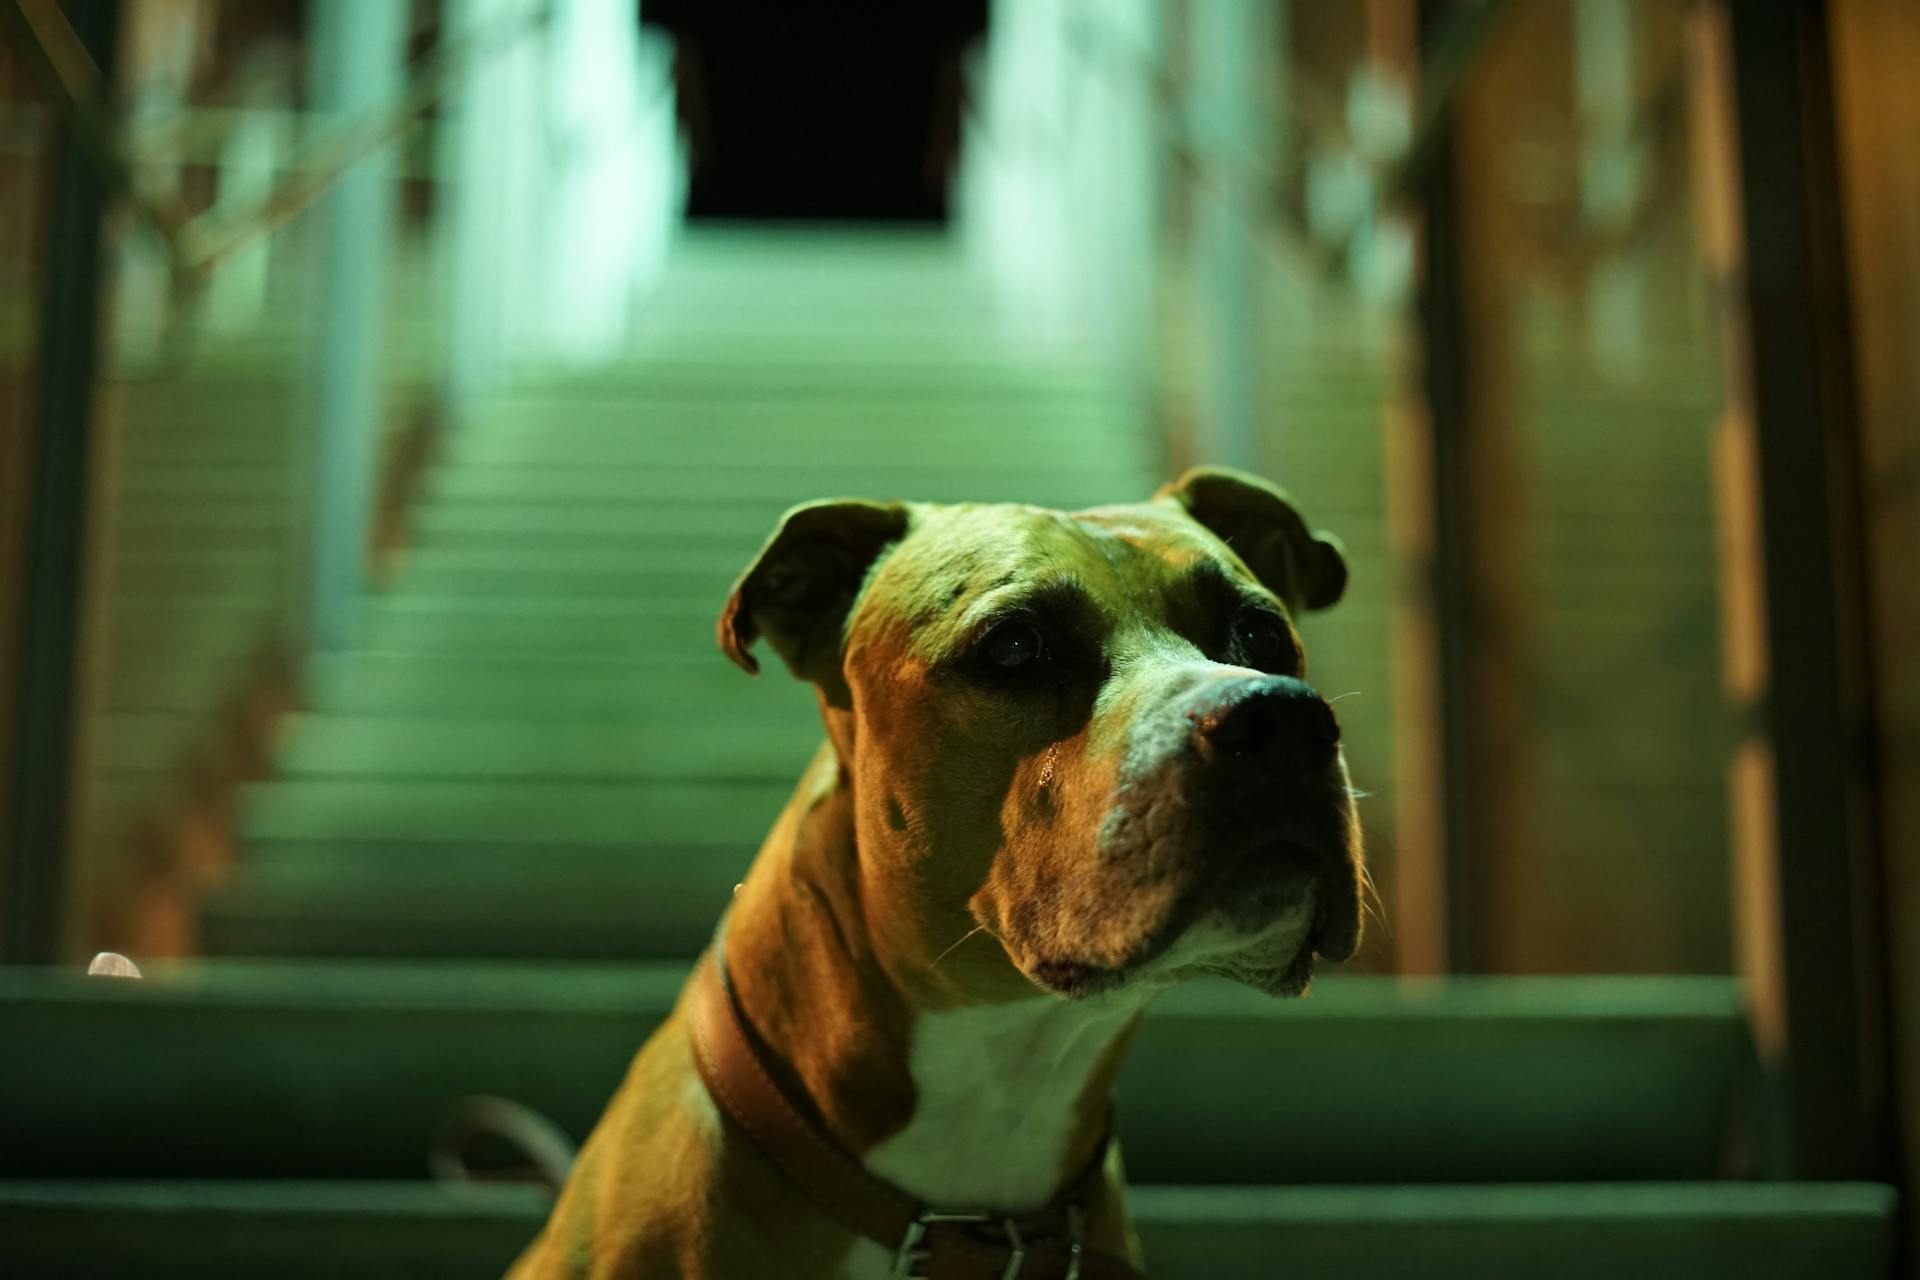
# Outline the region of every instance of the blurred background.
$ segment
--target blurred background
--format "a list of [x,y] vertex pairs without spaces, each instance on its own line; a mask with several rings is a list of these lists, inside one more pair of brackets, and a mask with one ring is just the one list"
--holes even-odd
[[[1304,627],[1317,687],[1339,703],[1384,910],[1357,961],[1290,1006],[1212,987],[1175,994],[1149,1020],[1121,1086],[1121,1130],[1155,1276],[1882,1275],[1912,1266],[1896,1194],[1920,1149],[1920,121],[1920,7],[1897,0],[1072,0],[767,6],[719,0],[5,0],[0,3],[0,1023],[0,1271],[10,1275],[495,1275],[533,1233],[548,1203],[469,1099],[504,1098],[580,1140],[674,992],[819,735],[808,691],[780,674],[749,681],[715,652],[711,626],[730,583],[788,504],[830,494],[1087,505],[1139,498],[1192,462],[1232,463],[1276,479],[1349,548],[1349,598]],[[143,981],[83,976],[99,950],[131,956]]]

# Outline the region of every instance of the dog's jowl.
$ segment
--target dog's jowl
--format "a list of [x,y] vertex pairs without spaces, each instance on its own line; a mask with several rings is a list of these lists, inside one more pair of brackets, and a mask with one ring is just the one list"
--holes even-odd
[[1339,599],[1347,573],[1337,542],[1311,528],[1279,489],[1239,473],[1201,469],[1146,502],[1067,513],[1022,506],[829,501],[792,510],[736,585],[718,624],[721,649],[750,673],[761,641],[817,691],[826,740],[776,823],[673,1015],[644,1047],[581,1155],[547,1226],[514,1275],[819,1279],[898,1275],[1098,1280],[1141,1275],[1106,1100],[1133,1028],[1157,992],[1194,975],[1221,975],[1281,997],[1304,992],[1316,958],[1345,959],[1358,945],[1362,857],[1335,714],[1313,687],[1293,618]]

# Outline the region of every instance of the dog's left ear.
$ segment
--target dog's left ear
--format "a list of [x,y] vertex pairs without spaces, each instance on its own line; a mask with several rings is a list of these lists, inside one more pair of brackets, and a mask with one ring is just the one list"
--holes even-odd
[[1157,500],[1174,502],[1228,545],[1260,580],[1294,611],[1324,609],[1339,601],[1347,583],[1347,568],[1339,541],[1330,534],[1314,532],[1284,491],[1255,476],[1225,468],[1203,467],[1191,470],[1155,495]]
[[804,504],[788,511],[770,539],[736,583],[718,622],[718,640],[723,651],[748,673],[757,673],[760,667],[750,648],[764,634],[795,676],[830,689],[842,680],[841,655],[844,625],[868,573],[882,552],[905,534],[910,519],[906,504],[853,500],[830,500]]

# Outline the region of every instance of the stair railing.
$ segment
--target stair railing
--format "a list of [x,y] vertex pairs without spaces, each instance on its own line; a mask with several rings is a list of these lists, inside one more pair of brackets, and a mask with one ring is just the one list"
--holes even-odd
[[129,210],[158,246],[168,266],[171,285],[165,360],[159,372],[177,372],[190,356],[192,337],[206,286],[216,272],[244,250],[270,236],[320,201],[345,175],[402,138],[481,63],[546,26],[553,6],[544,2],[510,15],[467,37],[441,40],[408,67],[403,91],[388,102],[343,119],[322,121],[299,153],[289,158],[267,193],[244,207],[195,212],[175,190],[160,191],[137,180],[141,167],[163,156],[172,157],[181,138],[214,134],[195,125],[208,114],[185,108],[169,119],[131,133],[108,102],[104,77],[55,0],[7,0],[0,4],[0,22],[29,69],[73,127],[111,201]]
[[[366,568],[382,446],[411,457],[412,423],[395,432],[384,385],[391,362],[376,325],[355,335],[338,317],[385,307],[385,263],[368,258],[350,284],[338,260],[314,278],[320,304],[299,309],[309,337],[321,315],[318,349],[304,355],[263,335],[248,338],[246,384],[205,351],[209,290],[312,209],[327,251],[385,241],[398,188],[380,165],[431,108],[472,80],[485,63],[542,30],[556,6],[551,0],[519,0],[467,34],[446,35],[404,67],[405,7],[378,0],[362,16],[391,19],[392,78],[384,94],[311,119],[305,146],[268,158],[259,183],[222,183],[222,201],[200,211],[170,178],[184,138],[218,139],[206,113],[185,108],[137,128],[111,101],[118,6],[36,0],[0,0],[0,30],[64,127],[52,179],[35,407],[21,489],[31,509],[21,553],[20,647],[12,653],[14,755],[0,784],[0,948],[8,960],[43,961],[104,945],[155,953],[118,903],[207,874],[182,868],[185,845],[167,832],[221,829],[230,793],[266,757],[273,714],[296,705],[302,669],[319,636],[348,631]],[[129,672],[186,729],[122,738]],[[106,217],[117,210],[134,223],[117,309],[104,308]],[[148,358],[113,369],[103,318],[158,330]],[[365,35],[345,28],[344,6],[316,6],[315,46]],[[126,290],[137,277],[157,280],[144,311]],[[223,520],[219,537],[163,532]],[[222,576],[236,558],[255,567],[244,582]],[[157,452],[163,467],[144,466],[126,447]],[[183,678],[219,659],[217,680]],[[102,382],[161,383],[118,394]],[[152,617],[191,617],[153,631]]]

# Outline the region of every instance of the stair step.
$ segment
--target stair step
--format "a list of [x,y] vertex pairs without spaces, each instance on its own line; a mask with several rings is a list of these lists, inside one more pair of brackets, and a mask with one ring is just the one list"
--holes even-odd
[[[702,595],[650,598],[545,596],[541,597],[391,596],[369,602],[360,630],[360,649],[395,654],[431,654],[489,659],[528,658],[557,653],[593,661],[615,662],[624,657],[696,660],[715,651],[715,627],[725,595]],[[155,607],[129,619],[162,621],[200,643],[233,632],[248,606],[222,601],[196,616],[191,610]],[[1622,618],[1595,604],[1593,612],[1565,621],[1563,629],[1595,632],[1606,638],[1646,626],[1643,619]],[[1343,624],[1353,627],[1385,623],[1385,602],[1357,601],[1343,610]]]
[[761,401],[780,396],[896,396],[906,416],[917,404],[931,402],[1014,403],[1020,406],[1115,396],[1111,383],[1098,372],[1071,370],[989,352],[946,353],[936,344],[871,360],[836,337],[826,341],[748,347],[734,339],[720,340],[703,349],[653,352],[648,358],[597,372],[590,380],[521,383],[518,395],[551,402],[561,411],[569,394],[632,396],[637,403],[648,396],[683,398],[694,396]]
[[1379,1280],[1477,1280],[1497,1276],[1606,1280],[1632,1275],[1775,1280],[1814,1276],[1864,1280],[1886,1276],[1893,1254],[1895,1190],[1872,1183],[1618,1183],[1500,1186],[1137,1188],[1129,1194],[1152,1275],[1177,1278]]
[[[724,487],[730,498],[792,505],[835,494],[897,495],[931,501],[1035,501],[1072,508],[1146,497],[1152,487],[1132,461],[1097,457],[1046,467],[992,457],[943,466],[878,464],[841,458],[822,465],[769,465],[759,460],[734,462],[726,467]],[[502,502],[536,504],[684,502],[709,497],[718,485],[711,459],[701,466],[677,466],[661,462],[635,467],[524,465],[512,467],[453,467],[440,470],[427,483],[428,500],[439,502]]]
[[735,740],[751,739],[797,722],[812,731],[819,725],[812,688],[792,679],[777,665],[758,679],[742,672],[710,642],[703,651],[679,649],[652,657],[572,659],[531,654],[518,657],[468,657],[456,654],[362,653],[324,657],[310,664],[308,688],[312,707],[323,712],[462,715],[479,713],[530,720],[617,721],[645,724],[685,721],[686,732],[696,734],[735,729]]
[[[0,1113],[0,1177],[414,1176],[433,1125],[454,1100],[483,1091],[533,1105],[579,1139],[597,1116],[639,1044],[671,1007],[686,966],[206,963],[152,967],[145,983],[105,983],[60,971],[0,969]],[[1198,983],[1166,994],[1146,1018],[1119,1083],[1119,1121],[1129,1172],[1142,1182],[1307,1183],[1711,1178],[1718,1172],[1751,1060],[1733,982],[1706,978],[1483,979],[1425,983],[1331,975],[1305,1000],[1277,1001],[1226,984]]]
[[1031,470],[1061,473],[1092,470],[1130,483],[1160,470],[1146,443],[1103,414],[1096,430],[1065,430],[1046,422],[1005,422],[1007,414],[996,414],[1003,424],[996,434],[976,424],[938,435],[921,421],[894,420],[890,427],[831,433],[812,431],[779,436],[762,431],[703,428],[698,420],[598,425],[584,422],[560,429],[501,432],[461,439],[445,462],[450,469],[487,476],[505,469],[538,468],[560,472],[590,470],[632,478],[650,470],[711,472],[716,458],[748,458],[756,468],[792,470],[822,495],[856,493],[872,481],[848,478],[879,475],[888,489],[906,492],[906,483],[892,477],[949,466],[973,477],[982,494],[996,481],[991,472],[1018,461]]
[[[849,386],[810,395],[715,394],[704,390],[648,390],[628,380],[606,383],[583,381],[538,394],[514,388],[487,402],[472,426],[472,440],[531,439],[545,432],[558,436],[618,440],[661,440],[689,445],[709,436],[722,441],[760,441],[771,445],[866,440],[907,456],[920,440],[952,446],[972,437],[987,445],[1016,443],[1024,431],[1058,443],[1076,439],[1086,443],[1116,437],[1116,425],[1138,422],[1133,400],[1113,386],[1087,382],[1053,394],[1022,397],[1015,408],[973,395],[902,397],[896,393]],[[1142,445],[1153,443],[1150,435],[1138,432]],[[1344,405],[1351,412],[1360,406],[1358,401]]]
[[483,549],[428,547],[410,550],[387,593],[396,597],[427,596],[508,595],[519,598],[550,596],[597,596],[637,599],[658,595],[686,597],[709,593],[717,605],[748,564],[747,555],[726,551],[659,554],[584,546],[564,556],[518,547]]
[[[534,551],[502,537],[488,543],[436,538],[407,552],[384,595],[398,600],[417,597],[508,598],[532,601],[589,598],[634,602],[656,597],[709,600],[715,614],[772,523],[721,548],[653,554],[642,538],[626,537],[624,548],[607,548],[587,539],[565,550]],[[1610,592],[1625,592],[1691,612],[1698,610],[1702,589],[1713,582],[1714,566],[1670,557],[1652,564],[1624,565],[1612,550],[1603,546],[1553,559],[1537,555],[1526,588],[1534,599],[1578,607]],[[1350,563],[1385,554],[1366,537],[1343,538]],[[1341,625],[1347,615],[1342,611],[1308,620],[1314,625]],[[232,579],[210,568],[206,575],[209,583],[231,584]],[[1379,595],[1378,583],[1364,582],[1353,589]]]
[[714,628],[724,596],[703,595],[683,598],[660,597],[642,601],[618,599],[536,599],[390,596],[369,602],[360,631],[361,649],[396,652],[483,655],[567,653],[598,657],[669,652],[710,653],[714,645]]
[[[456,719],[388,714],[305,714],[290,720],[276,763],[281,777],[406,777],[463,780],[489,779],[624,780],[644,777],[767,780],[796,778],[824,738],[816,715],[796,716],[760,731],[702,720],[580,721],[464,717]],[[762,680],[785,680],[784,673],[770,672]]]
[[249,1280],[263,1276],[296,1280],[352,1276],[366,1280],[469,1280],[500,1275],[537,1232],[550,1207],[550,1198],[538,1188],[508,1185],[441,1186],[428,1182],[271,1182],[121,1181],[0,1182],[0,1263],[10,1274],[55,1280],[137,1275],[145,1280]]
[[[412,521],[417,546],[543,552],[564,556],[587,548],[598,554],[627,553],[675,562],[684,557],[731,556],[743,567],[771,533],[789,504],[770,499],[747,502],[689,495],[685,501],[618,504],[527,504],[502,501],[435,501],[424,504]],[[1350,495],[1337,502],[1327,494],[1312,501],[1309,510],[1317,525],[1345,534],[1351,529],[1357,548],[1377,544],[1378,500]],[[1086,505],[1105,505],[1146,496],[1159,481],[1153,479],[1119,493],[1103,492]],[[840,487],[840,496],[925,499],[930,496],[896,489],[862,495]],[[811,491],[804,500],[836,495]],[[993,496],[972,492],[963,501]]]
[[535,506],[508,504],[424,504],[411,520],[418,545],[499,548],[570,553],[581,548],[667,556],[724,553],[744,565],[773,532],[784,509],[777,503],[715,498],[703,503],[663,505],[638,504],[626,511],[600,506]]
[[752,859],[754,844],[633,843],[612,845],[440,843],[424,846],[371,840],[356,842],[252,842],[246,864],[201,904],[201,937],[208,952],[224,956],[494,960],[683,961],[703,949]]
[[[1491,1276],[1549,1276],[1561,1280],[1612,1280],[1634,1274],[1773,1280],[1865,1280],[1884,1276],[1891,1265],[1895,1192],[1888,1186],[1861,1183],[1682,1184],[1417,1187],[1207,1188],[1135,1184],[1127,1195],[1148,1266],[1156,1280],[1402,1280],[1479,1280]],[[537,1188],[507,1185],[443,1186],[425,1182],[93,1182],[0,1182],[0,1256],[36,1278],[138,1275],[156,1280],[273,1277],[457,1278],[499,1276],[543,1224],[550,1199]]]
[[629,845],[640,842],[755,848],[793,790],[792,780],[669,780],[472,782],[418,779],[300,778],[254,784],[243,792],[241,828],[248,841],[379,841],[428,845],[465,843]]
[[604,401],[575,394],[560,415],[549,402],[511,399],[488,406],[481,421],[449,440],[448,458],[460,465],[575,455],[586,449],[610,451],[610,460],[626,466],[661,458],[678,462],[738,456],[734,451],[749,448],[827,468],[853,447],[923,465],[1022,452],[1023,443],[1037,451],[1037,462],[1084,462],[1090,449],[1102,447],[1145,455],[1149,442],[1109,398],[1062,401],[1016,412],[964,402],[920,404],[905,412],[895,398],[750,401],[690,397],[681,401],[608,396]]
[[576,504],[624,513],[648,510],[670,513],[707,506],[723,493],[727,500],[782,512],[795,505],[826,497],[849,496],[929,502],[1002,502],[1074,510],[1140,499],[1153,492],[1154,482],[1129,470],[1112,479],[1082,469],[1045,471],[1020,468],[970,475],[948,470],[907,471],[903,468],[849,469],[833,480],[781,470],[729,472],[724,485],[694,477],[628,483],[615,472],[594,483],[600,487],[574,492],[565,487],[582,479],[579,470],[555,472],[555,487],[543,490],[541,477],[529,477],[524,491],[512,485],[513,476],[484,471],[438,473],[429,483],[422,501],[433,507],[518,507],[562,508]]

